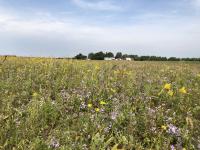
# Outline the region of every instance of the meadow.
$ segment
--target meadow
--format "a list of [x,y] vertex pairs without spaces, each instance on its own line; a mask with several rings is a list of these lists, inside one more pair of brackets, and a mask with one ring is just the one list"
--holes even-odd
[[[0,149],[5,150],[51,150],[55,149],[60,150],[142,150],[196,150],[200,149],[200,62],[147,62],[125,61],[84,61],[61,59],[8,57],[6,61],[0,65]],[[0,60],[4,60],[2,56]]]

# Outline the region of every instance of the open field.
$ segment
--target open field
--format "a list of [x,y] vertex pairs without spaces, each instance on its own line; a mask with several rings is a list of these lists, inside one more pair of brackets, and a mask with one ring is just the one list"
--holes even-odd
[[185,150],[200,149],[200,62],[156,62],[112,61],[82,61],[58,59],[30,58],[19,58],[9,57],[0,67],[0,149],[12,150],[21,150],[25,149],[36,150],[54,149],[67,150],[88,150],[97,150],[106,149],[115,150],[119,149],[130,150],[141,150],[145,149],[152,150],[166,150],[175,148],[178,150]]

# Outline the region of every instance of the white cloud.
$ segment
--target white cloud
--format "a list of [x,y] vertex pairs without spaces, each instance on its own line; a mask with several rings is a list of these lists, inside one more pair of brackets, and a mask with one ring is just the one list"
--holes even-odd
[[79,7],[86,9],[96,10],[105,11],[103,10],[110,11],[120,11],[122,10],[122,6],[121,8],[120,6],[113,3],[113,2],[106,0],[108,1],[103,0],[105,1],[94,1],[96,2],[92,1],[94,2],[89,1],[91,2],[84,0],[72,0],[74,4],[75,4]]
[[66,21],[62,21],[58,19],[54,19],[50,16],[51,19],[43,19],[42,18],[26,20],[14,15],[9,15],[5,13],[0,15],[0,53],[10,53],[22,55],[38,55],[65,56],[72,56],[79,52],[87,53],[96,50],[113,50],[114,53],[122,49],[122,52],[144,55],[150,54],[155,55],[169,56],[200,57],[200,48],[199,44],[200,34],[200,21],[195,18],[187,20],[177,19],[173,21],[168,21],[158,22],[145,23],[145,22],[135,25],[106,26],[83,24],[76,20],[72,20],[71,18],[66,18]]

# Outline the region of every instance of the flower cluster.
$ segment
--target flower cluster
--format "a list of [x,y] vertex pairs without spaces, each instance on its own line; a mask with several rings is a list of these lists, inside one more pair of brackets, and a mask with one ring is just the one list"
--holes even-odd
[[[173,94],[177,91],[174,91],[173,87],[172,89],[172,84],[170,83],[166,83],[163,88],[160,92],[159,94],[158,92],[159,97],[165,90],[167,94],[167,95],[171,96],[171,97],[175,95]],[[187,91],[185,87],[183,87],[178,90],[179,92],[179,93],[183,94],[187,94]]]

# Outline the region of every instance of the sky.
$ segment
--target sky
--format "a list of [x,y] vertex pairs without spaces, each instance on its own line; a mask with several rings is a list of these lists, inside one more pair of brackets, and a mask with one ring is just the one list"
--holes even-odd
[[123,53],[139,55],[151,55],[171,57],[200,57],[200,0],[0,0],[0,55],[38,56],[71,57],[79,53],[87,54],[91,52],[104,51],[110,51],[114,53],[119,51]]

